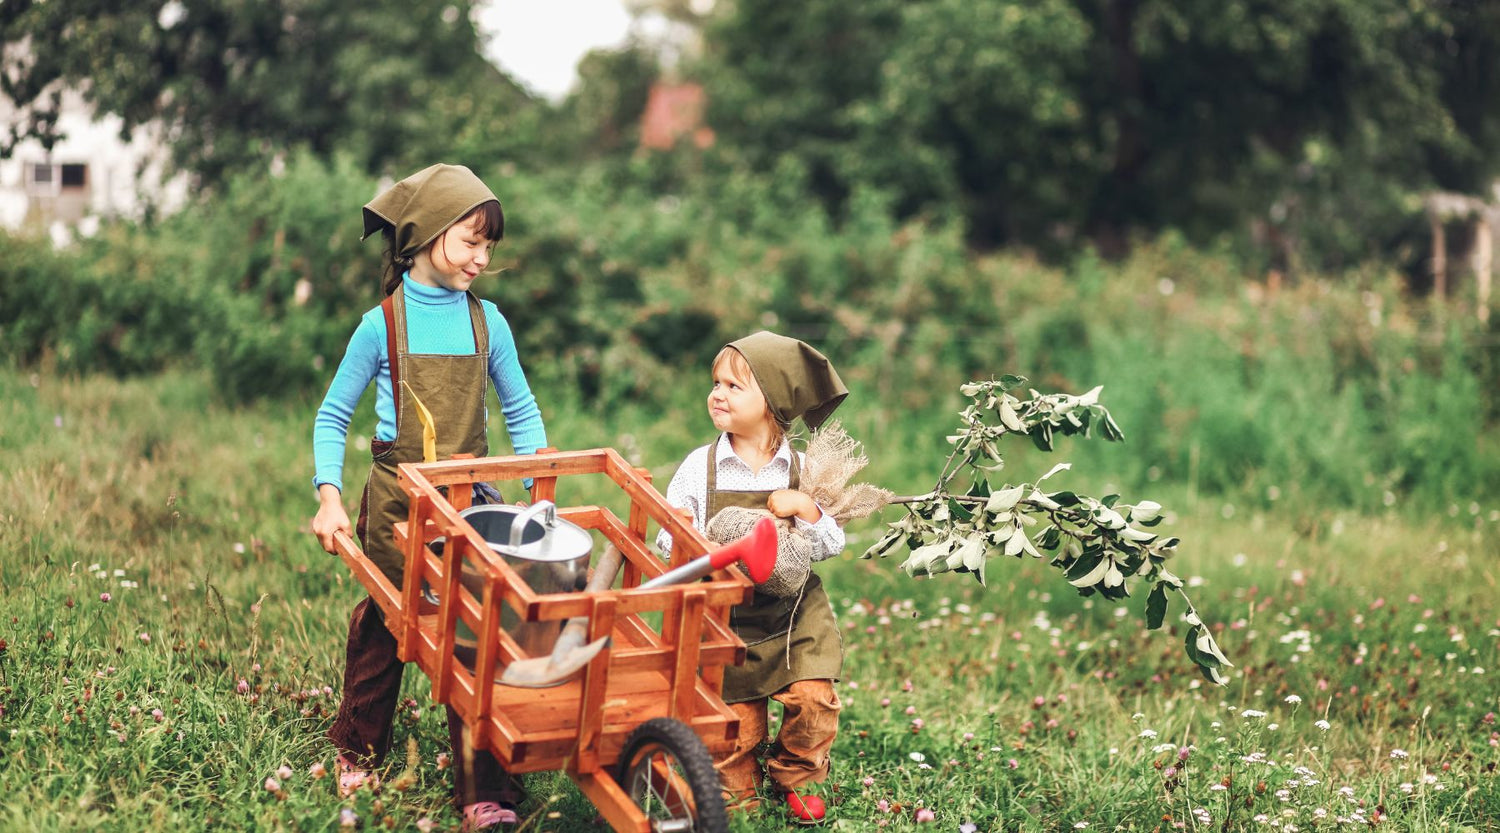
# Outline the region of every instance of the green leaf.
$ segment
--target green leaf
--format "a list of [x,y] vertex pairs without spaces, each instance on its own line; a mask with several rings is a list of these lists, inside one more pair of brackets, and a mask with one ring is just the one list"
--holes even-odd
[[885,557],[901,542],[905,539],[907,533],[903,528],[890,528],[882,538],[863,553],[861,558],[868,559],[878,556]]
[[1118,442],[1124,440],[1124,435],[1109,413],[1106,410],[1103,415],[1104,419],[1102,429],[1102,434],[1107,441]]
[[1061,506],[1066,507],[1079,504],[1081,500],[1076,494],[1070,491],[1061,491],[1050,494],[1049,498]]
[[1066,578],[1070,584],[1079,587],[1087,587],[1095,585],[1102,580],[1110,565],[1103,550],[1088,550],[1076,561],[1071,565],[1066,574]]
[[1159,629],[1163,623],[1168,605],[1166,594],[1166,584],[1162,582],[1157,582],[1148,597],[1146,611],[1146,620],[1147,628],[1152,630]]
[[1052,428],[1046,423],[1038,423],[1030,434],[1034,444],[1041,451],[1049,452],[1053,450],[1052,439]]

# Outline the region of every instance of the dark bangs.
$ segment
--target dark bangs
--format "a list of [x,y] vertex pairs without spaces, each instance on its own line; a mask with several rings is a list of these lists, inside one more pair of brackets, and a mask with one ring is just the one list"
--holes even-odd
[[504,227],[504,217],[502,207],[498,201],[492,200],[481,204],[468,214],[462,222],[476,222],[476,230],[490,240],[495,241],[503,239]]

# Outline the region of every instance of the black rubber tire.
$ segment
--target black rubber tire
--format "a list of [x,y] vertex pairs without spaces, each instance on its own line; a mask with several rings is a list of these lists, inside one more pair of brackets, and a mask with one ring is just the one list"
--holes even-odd
[[[653,830],[690,830],[696,833],[727,833],[728,821],[718,776],[707,748],[695,732],[680,720],[661,716],[642,723],[628,737],[617,768],[617,781],[630,798],[651,820]],[[684,794],[671,785],[653,785],[648,778],[654,759],[671,767],[686,790]]]

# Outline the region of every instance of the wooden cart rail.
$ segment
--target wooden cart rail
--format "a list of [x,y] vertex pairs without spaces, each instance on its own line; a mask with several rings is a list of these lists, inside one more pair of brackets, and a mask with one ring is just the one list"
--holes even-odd
[[[616,830],[647,831],[649,823],[606,770],[618,760],[629,733],[652,717],[671,717],[688,724],[712,752],[732,747],[739,723],[722,699],[723,666],[743,661],[745,647],[728,627],[729,610],[749,595],[752,583],[733,567],[714,572],[707,581],[643,590],[637,586],[669,569],[645,544],[648,521],[654,521],[674,537],[671,566],[678,566],[706,553],[713,546],[651,486],[649,472],[632,467],[612,448],[400,465],[400,481],[410,500],[409,517],[392,531],[406,558],[405,587],[395,587],[348,538],[340,535],[339,554],[381,608],[404,661],[415,662],[432,681],[434,699],[451,705],[465,722],[475,746],[489,749],[513,773],[565,769]],[[600,534],[619,549],[624,559],[622,589],[591,593],[536,594],[459,514],[470,505],[472,483],[533,478],[532,499],[554,501],[559,477],[604,473],[631,499],[626,521],[602,506],[559,507],[558,517]],[[499,624],[505,607],[525,622],[558,621],[581,615],[589,617],[589,641],[611,636],[611,648],[597,654],[574,680],[548,689],[519,688],[492,683],[507,664],[530,656]],[[455,658],[456,624],[461,621],[479,637],[472,670]],[[483,577],[482,592],[477,598],[460,580],[465,567]],[[437,591],[436,606],[423,598],[423,582]],[[642,614],[660,614],[660,627],[653,627]],[[444,540],[441,556],[431,546],[438,537]]]

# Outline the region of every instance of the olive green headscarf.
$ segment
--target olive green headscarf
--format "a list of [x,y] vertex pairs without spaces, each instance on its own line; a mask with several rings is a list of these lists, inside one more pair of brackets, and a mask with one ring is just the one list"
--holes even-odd
[[467,167],[439,163],[424,169],[396,183],[363,207],[364,239],[389,226],[394,232],[393,257],[398,260],[412,257],[454,223],[485,202],[498,200],[491,190]]
[[771,413],[784,428],[800,416],[810,430],[817,430],[849,393],[825,355],[801,341],[766,331],[761,331],[727,344],[745,357],[766,399]]

